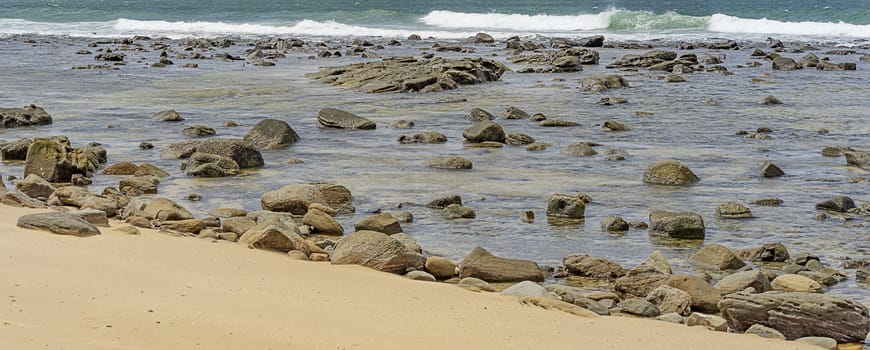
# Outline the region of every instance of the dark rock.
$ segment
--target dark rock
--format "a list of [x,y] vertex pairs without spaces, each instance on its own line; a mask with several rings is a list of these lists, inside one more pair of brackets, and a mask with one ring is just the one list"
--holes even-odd
[[759,104],[768,105],[778,105],[783,103],[782,101],[775,97],[771,95],[769,95],[763,99],[759,102]]
[[46,204],[42,201],[32,198],[26,194],[21,192],[6,192],[5,188],[0,189],[0,203],[5,205],[14,207],[33,208],[45,208]]
[[506,119],[529,119],[529,114],[522,110],[516,107],[512,106],[510,106],[503,112],[502,117]]
[[553,194],[549,199],[547,207],[547,216],[574,219],[583,219],[585,214],[585,208],[586,202],[584,196],[572,196],[564,194]]
[[629,128],[623,124],[612,120],[608,120],[606,121],[605,121],[602,127],[607,130],[610,131],[627,131],[631,129]]
[[244,140],[238,139],[226,139],[218,138],[199,141],[190,141],[174,144],[170,144],[161,150],[161,157],[172,159],[184,159],[188,158],[196,152],[212,154],[230,158],[238,164],[239,168],[245,168],[260,167],[264,165],[262,154],[250,143]]
[[597,103],[597,104],[607,106],[619,104],[623,104],[628,102],[628,100],[623,98],[617,97],[607,97],[600,99]]
[[820,210],[827,210],[839,212],[847,212],[848,210],[856,207],[854,201],[850,197],[844,196],[837,196],[832,199],[817,203],[815,207]]
[[766,161],[761,164],[760,174],[764,177],[768,178],[779,177],[785,175],[781,168],[771,162]]
[[212,128],[202,125],[194,125],[194,126],[183,128],[182,132],[184,135],[196,137],[203,137],[212,136],[216,135],[216,131]]
[[470,142],[477,143],[489,141],[503,143],[505,139],[505,134],[501,126],[491,121],[485,120],[463,131],[463,137]]
[[465,118],[472,121],[477,121],[492,120],[496,117],[487,111],[480,108],[472,108],[468,115]]
[[610,216],[601,220],[601,226],[602,230],[610,232],[623,232],[629,230],[629,224],[622,218],[618,216]]
[[789,260],[790,256],[786,247],[779,243],[773,243],[767,244],[759,248],[741,250],[737,252],[737,255],[746,260],[772,262],[784,262]]
[[677,161],[673,160],[663,160],[652,163],[646,170],[644,174],[643,181],[648,184],[665,185],[675,186],[692,184],[700,180],[688,167]]
[[720,204],[717,208],[716,212],[719,217],[728,218],[748,218],[752,217],[751,211],[746,207],[738,203],[734,202],[726,202]]
[[52,124],[52,118],[43,108],[32,105],[21,108],[0,108],[0,129],[5,128],[10,128],[31,126]]
[[0,159],[5,162],[12,161],[24,161],[26,158],[27,151],[33,141],[29,139],[23,138],[16,141],[12,141],[8,142],[0,141]]
[[505,143],[509,145],[527,145],[532,144],[536,141],[534,138],[528,135],[524,134],[510,134],[506,136]]
[[430,167],[444,169],[472,169],[473,166],[471,161],[465,158],[459,157],[439,157],[426,162],[426,165]]
[[703,219],[700,215],[690,212],[676,212],[654,211],[649,215],[650,227],[650,235],[657,235],[680,239],[704,239],[705,233],[705,228]]
[[274,119],[264,119],[256,124],[245,136],[244,139],[257,147],[267,149],[277,149],[294,143],[300,140],[299,136],[285,121]]
[[24,180],[18,180],[15,184],[15,189],[21,192],[32,198],[48,198],[56,189],[47,181],[38,175],[34,174],[31,174],[26,176]]
[[755,205],[768,206],[778,206],[782,204],[783,200],[779,198],[763,198],[765,199],[761,199],[750,202]]
[[541,121],[538,125],[541,127],[567,127],[580,126],[580,124],[575,122],[560,120],[550,119],[549,119]]
[[787,292],[768,292],[759,294],[746,294],[738,293],[725,296],[719,304],[722,314],[728,322],[728,326],[735,331],[742,332],[754,324],[759,324],[776,329],[788,339],[794,339],[810,336],[830,337],[841,343],[863,343],[870,329],[870,319],[867,308],[859,303],[834,296],[811,293]]
[[403,129],[409,129],[415,126],[414,122],[410,120],[396,120],[391,122],[389,126],[390,128]]
[[404,135],[399,137],[398,142],[402,144],[414,144],[418,143],[429,144],[438,144],[447,142],[447,137],[439,132],[422,132],[409,137]]
[[495,256],[490,253],[486,250],[478,246],[464,259],[460,265],[460,278],[474,277],[489,282],[518,282],[526,280],[540,282],[544,282],[544,276],[539,267],[535,262],[527,260],[508,259]]
[[231,158],[225,156],[200,152],[196,152],[190,156],[184,170],[188,176],[201,177],[222,177],[238,175],[241,170],[237,162]]
[[866,170],[870,170],[870,152],[854,151],[846,151],[844,153],[846,160],[847,165],[855,166]]
[[78,216],[72,214],[57,212],[44,213],[28,214],[20,217],[17,222],[17,226],[28,229],[40,230],[62,235],[69,235],[81,237],[91,236],[100,234],[99,229]]
[[461,205],[455,204],[451,204],[441,210],[441,216],[446,219],[473,219],[476,217],[476,213],[471,209],[467,207]]
[[790,71],[802,68],[801,66],[796,63],[793,59],[781,56],[774,59],[772,63],[772,66],[774,70]]
[[165,110],[167,111],[156,112],[152,117],[152,119],[160,121],[169,122],[177,122],[185,120],[177,111],[173,110]]
[[658,316],[662,313],[657,306],[643,299],[639,298],[633,298],[622,301],[622,311],[626,313],[637,315],[645,317],[654,317]]
[[320,127],[329,128],[352,129],[371,130],[376,128],[376,124],[370,120],[360,117],[348,112],[332,108],[323,108],[318,113],[317,119]]
[[118,190],[126,196],[138,196],[144,194],[156,194],[158,191],[158,186],[160,182],[157,177],[148,175],[150,176],[140,176],[128,177],[120,180]]
[[613,88],[620,88],[629,87],[628,81],[620,75],[613,74],[609,75],[592,75],[581,78],[581,83],[583,91],[598,92]]
[[426,204],[426,208],[439,209],[443,209],[450,205],[454,204],[458,205],[462,205],[462,201],[460,195],[450,195],[443,197],[437,198],[433,200]]

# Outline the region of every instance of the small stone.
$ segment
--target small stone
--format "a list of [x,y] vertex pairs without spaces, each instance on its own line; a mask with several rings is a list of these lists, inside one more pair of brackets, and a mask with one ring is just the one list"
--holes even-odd
[[748,334],[754,334],[764,338],[783,340],[786,340],[785,336],[780,332],[772,328],[759,324],[755,324],[750,327],[743,333]]
[[716,211],[717,215],[724,218],[751,218],[752,214],[750,210],[746,207],[738,203],[734,202],[726,202],[719,205]]
[[415,122],[408,120],[394,120],[396,121],[392,121],[389,125],[390,128],[403,129],[407,129],[411,128],[415,126]]
[[618,216],[611,216],[606,218],[602,219],[601,224],[601,229],[605,231],[612,232],[621,232],[628,231],[630,226],[624,219]]
[[474,219],[476,216],[475,212],[471,209],[457,204],[450,204],[442,210],[441,215],[446,219]]
[[144,150],[153,149],[154,147],[154,145],[152,143],[148,142],[142,142],[139,144],[139,148]]
[[534,222],[534,212],[532,211],[525,211],[521,213],[520,217],[522,221],[526,223],[530,223]]
[[291,260],[308,261],[309,259],[307,255],[303,252],[298,250],[290,250],[292,251],[288,251],[287,255]]
[[413,280],[431,282],[436,282],[436,278],[432,275],[424,271],[412,271],[405,274],[405,277],[410,279]]
[[778,105],[783,103],[782,101],[775,97],[771,95],[769,95],[762,100],[758,103],[765,105]]

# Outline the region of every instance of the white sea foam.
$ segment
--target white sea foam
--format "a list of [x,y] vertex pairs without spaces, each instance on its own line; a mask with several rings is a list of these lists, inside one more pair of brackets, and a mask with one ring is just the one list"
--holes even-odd
[[870,25],[859,25],[840,22],[836,23],[818,22],[787,22],[765,19],[747,19],[720,14],[713,14],[710,19],[706,29],[713,32],[734,33],[775,34],[801,36],[814,36],[834,38],[844,37],[861,38],[870,38]]
[[492,29],[525,32],[541,32],[560,31],[564,32],[597,30],[606,29],[610,24],[610,18],[617,10],[610,10],[596,14],[584,14],[560,16],[548,15],[503,14],[495,13],[465,13],[439,10],[428,13],[420,19],[421,23],[431,26],[443,28]]

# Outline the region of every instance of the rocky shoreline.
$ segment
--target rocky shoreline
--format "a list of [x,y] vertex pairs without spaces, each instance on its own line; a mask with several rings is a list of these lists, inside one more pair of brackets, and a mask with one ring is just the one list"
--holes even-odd
[[[675,273],[662,253],[655,251],[640,265],[627,269],[605,258],[580,254],[565,256],[561,266],[544,267],[533,261],[496,256],[478,245],[460,263],[431,254],[401,227],[414,221],[414,214],[405,208],[378,211],[356,221],[352,234],[335,218],[356,213],[351,184],[319,183],[293,184],[261,194],[261,210],[248,211],[237,208],[215,208],[199,219],[177,202],[155,196],[168,172],[147,163],[115,162],[100,143],[77,148],[64,136],[0,142],[2,160],[24,162],[24,172],[11,177],[14,190],[1,189],[3,205],[58,209],[58,213],[27,215],[18,221],[19,226],[78,236],[93,236],[112,219],[126,221],[123,230],[135,234],[138,228],[154,228],[176,235],[237,242],[251,248],[282,252],[294,259],[361,265],[419,280],[448,282],[473,291],[495,291],[524,298],[525,302],[574,313],[627,314],[723,331],[746,332],[779,339],[818,338],[809,340],[826,347],[863,343],[870,328],[867,306],[840,297],[822,294],[826,287],[852,280],[864,285],[870,273],[868,260],[849,260],[856,273],[851,277],[812,254],[791,255],[782,243],[735,251],[715,242],[704,243],[706,227],[702,213],[649,209],[648,221],[630,221],[611,215],[600,222],[602,231],[617,233],[647,229],[650,239],[701,245],[690,257],[693,273]],[[218,59],[266,68],[282,62],[290,52],[310,54],[310,60],[352,56],[376,61],[324,68],[309,78],[370,93],[431,93],[496,82],[511,68],[499,60],[474,56],[478,49],[504,51],[510,63],[530,66],[516,71],[525,74],[581,73],[586,65],[598,65],[602,58],[593,48],[609,45],[602,37],[576,41],[525,42],[514,37],[501,44],[481,33],[464,43],[435,42],[423,49],[419,57],[382,57],[377,51],[419,42],[420,38],[378,44],[369,39],[331,45],[294,39],[266,39],[248,43],[237,56],[220,50],[240,46],[231,40],[198,39],[171,43],[144,37],[93,42],[79,52],[103,63],[73,69],[128,69],[128,53],[159,55],[149,68],[165,68],[181,60]],[[160,158],[182,160],[181,168],[185,175],[193,178],[233,177],[265,166],[263,151],[285,149],[306,138],[283,120],[264,118],[241,139],[210,137],[216,133],[205,124],[186,128],[182,132],[195,139],[160,147]],[[646,44],[618,43],[611,47],[647,50],[641,54],[626,54],[606,65],[608,74],[585,75],[579,84],[582,93],[603,93],[633,85],[621,74],[644,71],[670,83],[681,83],[690,75],[733,75],[723,63],[727,55],[682,53]],[[469,150],[524,146],[531,154],[555,146],[562,155],[581,159],[605,153],[607,162],[625,161],[628,151],[587,140],[559,146],[538,142],[528,134],[507,132],[495,115],[479,108],[470,110],[460,141],[432,131],[400,136],[397,145],[459,143]],[[854,50],[828,50],[825,55],[850,57],[857,62],[831,63],[831,58],[808,53],[797,61],[780,55],[819,50],[810,46],[788,47],[772,39],[765,50],[756,47],[747,66],[764,65],[781,72],[815,68],[822,73],[866,69],[867,55]],[[545,210],[547,222],[557,226],[583,223],[592,196],[585,193],[547,193],[549,201],[515,214],[527,222],[534,222],[534,210]],[[689,188],[704,179],[678,160],[662,159],[647,165],[638,181],[650,186]],[[316,116],[317,127],[344,132],[368,132],[378,127],[376,121],[325,105]],[[870,217],[870,203],[835,195],[815,205],[819,220],[833,214],[863,223]],[[46,110],[33,106],[0,109],[3,128],[34,127],[53,123]],[[479,215],[457,195],[427,199],[426,209],[437,212],[443,220],[474,220]],[[868,151],[843,145],[822,150],[824,156],[844,158],[842,165],[868,170]],[[573,127],[576,123],[551,118],[510,106],[501,116],[502,120],[530,120],[540,127]],[[420,164],[444,171],[468,171],[477,167],[466,157],[446,154]],[[719,202],[715,219],[742,220],[754,216],[748,206],[731,200]],[[709,43],[679,43],[676,49],[740,50],[740,42],[724,41]],[[121,177],[118,184],[95,194],[87,186],[98,173]],[[787,174],[771,161],[753,170],[757,177],[776,178]],[[169,126],[185,117],[171,109],[155,113],[151,119]],[[601,124],[606,133],[628,132],[632,128],[614,119]],[[771,132],[759,127],[755,132],[737,131],[741,137],[764,140]],[[613,96],[601,98],[599,105],[622,105],[628,100]],[[391,128],[413,128],[413,121],[394,119]],[[781,101],[770,95],[758,104],[779,105]],[[776,205],[776,197],[752,205]],[[196,62],[179,65],[195,70]]]

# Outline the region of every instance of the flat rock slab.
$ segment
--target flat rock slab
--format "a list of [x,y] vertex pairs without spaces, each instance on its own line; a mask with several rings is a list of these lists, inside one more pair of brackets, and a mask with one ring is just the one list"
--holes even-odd
[[48,213],[41,213],[24,215],[18,219],[17,226],[24,228],[46,231],[57,234],[84,237],[102,234],[98,228],[76,215],[58,212],[50,212]]

